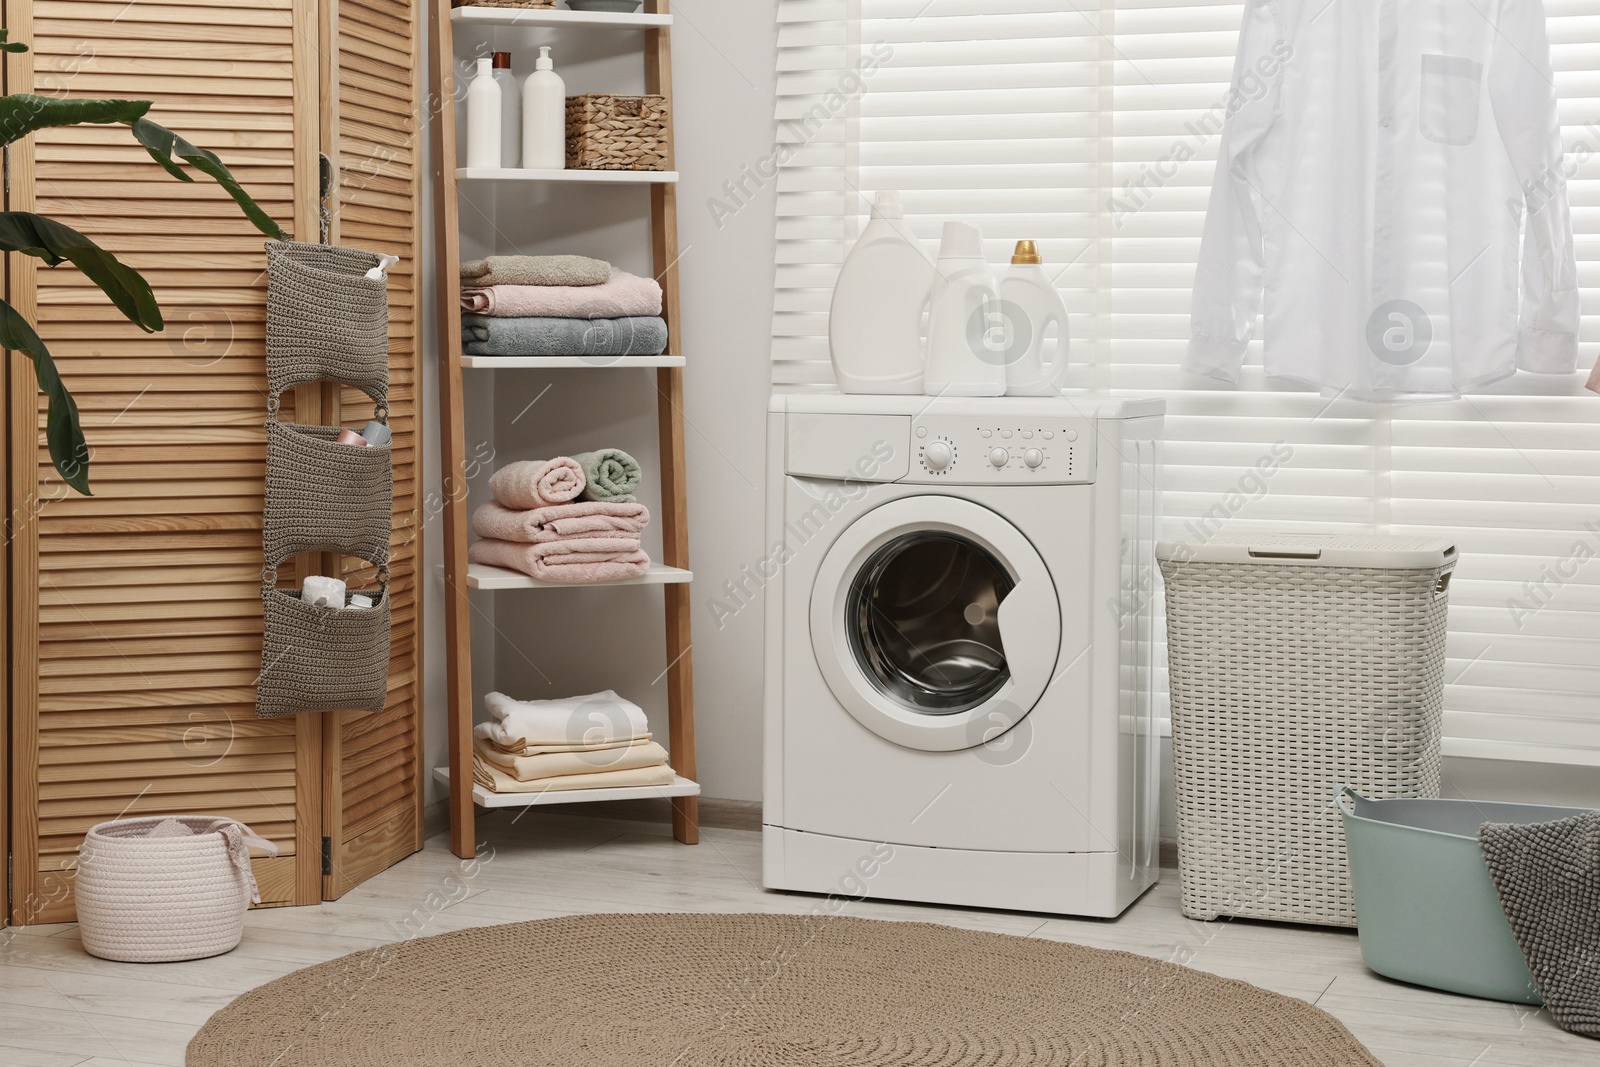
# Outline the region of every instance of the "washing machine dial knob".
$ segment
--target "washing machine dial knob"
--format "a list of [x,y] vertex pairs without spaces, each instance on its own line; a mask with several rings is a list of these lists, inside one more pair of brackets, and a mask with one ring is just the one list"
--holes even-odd
[[1041,450],[1034,448],[1028,448],[1024,455],[1024,462],[1027,467],[1031,469],[1035,469],[1041,466],[1044,461],[1044,456]]
[[996,468],[1004,468],[1009,461],[1009,453],[1006,449],[997,447],[991,450],[988,457],[991,464]]
[[950,467],[954,459],[954,451],[947,442],[937,440],[928,444],[923,451],[923,459],[926,466],[930,471],[942,471]]

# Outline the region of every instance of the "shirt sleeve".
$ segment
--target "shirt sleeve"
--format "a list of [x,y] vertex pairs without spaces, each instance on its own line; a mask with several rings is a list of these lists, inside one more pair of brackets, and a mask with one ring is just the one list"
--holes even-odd
[[1254,157],[1279,116],[1282,69],[1293,53],[1279,33],[1272,0],[1248,0],[1234,72],[1226,107],[1227,114],[1203,232],[1192,297],[1191,336],[1182,370],[1235,383],[1261,306],[1265,262],[1261,221],[1256,201],[1257,168]]
[[1562,145],[1543,3],[1539,0],[1502,0],[1488,72],[1488,94],[1497,127],[1524,195],[1524,235],[1518,366],[1530,372],[1568,374],[1576,371],[1578,354],[1579,296]]

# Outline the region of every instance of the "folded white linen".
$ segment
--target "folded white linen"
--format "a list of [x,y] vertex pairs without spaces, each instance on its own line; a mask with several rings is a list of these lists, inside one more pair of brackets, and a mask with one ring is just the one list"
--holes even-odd
[[649,725],[641,708],[610,690],[591,694],[551,700],[519,701],[501,693],[491,692],[484,697],[485,707],[494,720],[487,739],[503,745],[510,745],[521,739],[525,745],[558,744],[597,744],[648,733]]

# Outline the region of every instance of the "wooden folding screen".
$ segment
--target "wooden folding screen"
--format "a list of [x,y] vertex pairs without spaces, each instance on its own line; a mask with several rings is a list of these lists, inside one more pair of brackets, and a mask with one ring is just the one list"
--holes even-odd
[[[38,324],[79,404],[92,453],[92,498],[78,497],[52,471],[42,444],[43,409],[26,356],[8,353],[12,922],[33,923],[71,918],[70,872],[81,837],[92,823],[130,813],[213,812],[239,818],[279,845],[280,858],[255,863],[266,904],[310,903],[338,893],[420,845],[415,544],[397,561],[394,659],[386,714],[257,721],[253,706],[261,639],[260,576],[265,414],[263,239],[211,180],[182,183],[164,174],[120,126],[45,130],[11,147],[7,206],[57,217],[117,252],[151,281],[169,326],[150,336],[129,325],[77,271],[9,256],[8,299]],[[220,154],[260,203],[299,240],[319,239],[319,143],[336,136],[344,113],[322,108],[323,87],[347,78],[322,45],[332,17],[312,0],[172,0],[156,6],[79,0],[6,0],[6,25],[33,52],[6,57],[6,91],[152,99],[151,117]],[[406,257],[393,279],[397,541],[412,540],[418,519],[414,456],[416,181],[408,162],[383,164],[399,173],[383,233],[358,228],[359,196],[342,205],[343,240]],[[339,417],[329,390],[301,389],[293,416],[302,422]],[[406,81],[384,86],[395,115],[416,109],[417,86]],[[347,131],[342,168],[374,147]],[[334,840],[359,861],[333,876]],[[346,14],[346,34],[370,16]]]
[[[339,243],[402,257],[389,276],[390,334],[390,423],[393,430],[394,520],[390,593],[393,624],[388,708],[382,717],[348,713],[328,718],[326,820],[331,832],[329,872],[323,885],[330,900],[422,846],[421,697],[418,582],[421,544],[420,422],[418,418],[420,230],[417,215],[422,177],[418,131],[424,124],[417,105],[421,97],[420,13],[412,0],[342,0],[327,13],[324,53],[332,65],[324,90],[324,151],[333,162],[332,239]],[[337,399],[342,420],[357,427],[371,415],[371,399],[348,386]],[[370,570],[358,561],[347,560],[350,571]]]

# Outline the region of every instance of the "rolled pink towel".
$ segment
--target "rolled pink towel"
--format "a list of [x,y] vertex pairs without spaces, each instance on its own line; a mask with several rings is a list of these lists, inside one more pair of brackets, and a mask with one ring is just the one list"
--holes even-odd
[[472,517],[472,530],[481,537],[523,543],[537,543],[581,537],[626,535],[637,538],[649,523],[649,514],[645,506],[635,503],[614,503],[590,501],[575,502],[526,510],[511,509],[497,502],[489,502],[477,508]]
[[595,537],[564,539],[536,544],[518,543],[493,539],[480,539],[469,547],[469,561],[515,570],[543,581],[577,584],[617,580],[647,573],[650,562],[637,537]]
[[1597,362],[1587,382],[1586,388],[1595,392],[1600,393],[1600,361]]
[[610,280],[600,285],[570,286],[497,285],[485,287],[462,287],[461,306],[464,311],[497,317],[539,317],[592,319],[660,316],[662,312],[662,289],[655,280],[613,270]]
[[581,465],[570,457],[557,457],[551,460],[520,461],[509,464],[495,471],[490,478],[490,489],[499,503],[510,509],[529,510],[569,502],[580,496],[587,484]]

